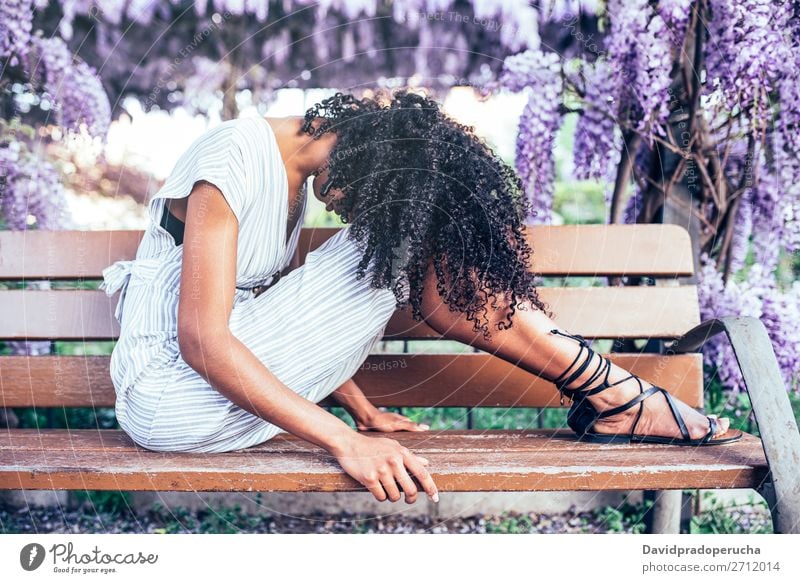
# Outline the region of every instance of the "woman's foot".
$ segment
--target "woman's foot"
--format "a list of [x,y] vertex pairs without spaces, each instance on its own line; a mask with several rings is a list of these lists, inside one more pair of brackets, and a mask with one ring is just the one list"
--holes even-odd
[[[595,421],[590,430],[597,433],[629,435],[636,422],[634,434],[672,438],[679,440],[683,439],[680,428],[675,419],[664,395],[654,394],[624,411]],[[586,398],[593,406],[599,412],[623,405],[641,393],[636,377],[629,379]],[[700,439],[709,432],[709,422],[707,417],[671,394],[685,423],[691,439]],[[617,382],[631,374],[612,362],[608,378],[609,383]],[[730,426],[730,418],[717,418],[717,431],[713,437],[719,437],[727,432]],[[642,391],[649,389],[652,384],[640,378]],[[599,357],[596,353],[593,357],[593,371]],[[636,418],[642,408],[638,424]]]

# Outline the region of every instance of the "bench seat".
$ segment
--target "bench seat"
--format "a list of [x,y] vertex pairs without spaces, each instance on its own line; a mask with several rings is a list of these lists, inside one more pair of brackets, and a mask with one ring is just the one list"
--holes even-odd
[[[739,442],[705,447],[684,447],[649,444],[606,445],[578,443],[570,429],[541,429],[533,430],[491,430],[404,432],[390,435],[430,461],[430,469],[440,491],[543,491],[714,488],[722,484],[727,488],[757,488],[768,475],[768,464],[759,438],[747,433]],[[25,489],[163,490],[178,491],[341,491],[362,490],[324,450],[284,433],[262,444],[230,453],[161,453],[140,448],[121,430],[10,429],[0,444],[0,481],[8,487]]]
[[[577,442],[571,429],[435,431],[389,435],[430,461],[433,476],[441,492],[646,490],[654,501],[646,519],[648,532],[679,533],[686,489],[754,488],[770,507],[775,532],[800,533],[800,435],[765,325],[756,318],[728,316],[701,322],[694,253],[688,230],[675,225],[538,225],[525,232],[535,251],[533,267],[542,278],[541,298],[549,304],[558,326],[592,340],[610,360],[700,410],[706,408],[702,346],[709,338],[724,334],[742,371],[758,437],[746,433],[741,441],[706,447],[649,444],[607,445]],[[48,427],[4,429],[0,437],[0,490],[40,489],[130,491],[365,491],[322,449],[285,434],[257,446],[227,453],[158,453],[138,446],[120,429],[52,429],[55,414],[73,408],[113,408],[116,402],[107,347],[94,341],[115,341],[120,331],[114,313],[118,295],[110,298],[90,284],[114,261],[135,258],[142,231],[34,231],[0,231],[0,281],[6,289],[0,290],[0,340],[44,340],[56,342],[46,354],[0,356],[0,401],[5,408],[34,408]],[[565,408],[571,405],[545,377],[473,347],[450,341],[422,322],[413,321],[408,310],[398,310],[387,324],[383,345],[368,357],[353,377],[372,403],[381,407],[465,408],[466,426],[472,430],[473,408]],[[303,227],[291,267],[295,268],[339,229]],[[323,407],[337,404],[325,398]]]

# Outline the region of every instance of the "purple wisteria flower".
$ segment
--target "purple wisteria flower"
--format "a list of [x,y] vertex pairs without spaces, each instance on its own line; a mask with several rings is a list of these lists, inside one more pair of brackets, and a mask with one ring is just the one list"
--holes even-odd
[[12,142],[5,147],[0,147],[0,211],[7,229],[16,230],[24,230],[34,225],[39,229],[56,229],[63,228],[67,220],[65,195],[57,170],[49,163],[28,152],[19,142]]
[[8,59],[11,66],[18,65],[20,56],[27,54],[31,38],[33,15],[33,8],[31,0],[1,0],[0,5],[0,59]]
[[780,114],[771,136],[771,140],[775,178],[775,187],[780,190],[777,194],[784,202],[782,212],[784,221],[781,240],[783,248],[790,253],[800,253],[800,130],[800,72],[797,67],[800,66],[800,49],[795,48],[796,59],[794,67],[779,84]]
[[613,176],[616,166],[619,162],[621,149],[621,135],[615,116],[616,112],[614,79],[609,63],[603,59],[584,67],[585,85],[585,94],[583,102],[583,112],[576,125],[573,154],[575,176],[579,179],[608,179]]
[[756,261],[770,271],[774,271],[778,265],[780,251],[783,246],[784,232],[784,212],[787,200],[783,195],[776,177],[762,168],[757,184],[752,190],[752,223],[754,255]]
[[660,15],[652,14],[646,28],[637,36],[636,83],[636,90],[644,116],[638,127],[640,130],[647,129],[652,132],[664,135],[663,125],[669,114],[671,72],[673,59],[666,25]]
[[640,188],[635,188],[627,200],[626,205],[623,211],[623,222],[627,224],[636,224],[638,215],[641,211],[643,203]]
[[694,0],[660,0],[657,4],[656,9],[664,22],[671,38],[673,45],[677,47],[681,46],[685,37],[686,29]]
[[91,136],[105,136],[111,121],[111,110],[107,95],[100,80],[90,66],[83,62],[74,62],[71,53],[62,39],[54,37],[49,39],[39,38],[37,42],[41,52],[41,60],[45,73],[45,89],[55,102],[60,125],[69,130],[79,131],[83,123],[86,127]]
[[[740,296],[734,285],[730,279],[727,285],[723,282],[722,273],[718,270],[714,261],[706,254],[702,254],[700,260],[701,265],[698,274],[698,292],[700,307],[700,320],[704,321],[714,318],[726,316],[758,316],[752,305],[750,313],[746,313],[739,301]],[[745,391],[745,386],[732,349],[725,335],[717,335],[709,340],[703,347],[704,364],[717,374],[721,383],[735,392]]]
[[797,393],[800,387],[800,283],[796,280],[786,292],[781,292],[773,285],[766,288],[763,299],[761,320],[764,324],[772,341],[774,351],[786,386]]
[[503,87],[518,92],[530,88],[529,98],[520,118],[515,161],[516,168],[525,187],[526,196],[531,205],[533,215],[526,218],[529,223],[549,223],[552,219],[552,205],[554,193],[555,163],[553,150],[555,138],[561,122],[559,110],[562,97],[563,85],[558,55],[537,50],[529,50],[506,59],[499,81]]
[[622,119],[629,119],[638,131],[661,132],[661,124],[669,113],[669,92],[672,57],[669,34],[663,19],[651,6],[649,0],[608,0],[608,11],[611,27],[606,43],[613,67],[614,81],[618,94],[618,107],[617,116]]
[[[760,263],[755,263],[741,282],[730,279],[725,283],[713,260],[702,254],[698,288],[701,320],[725,316],[748,316],[759,318],[764,324],[771,341],[786,387],[797,392],[800,367],[800,282],[796,282],[786,291],[780,290],[775,282],[774,273]],[[717,373],[721,383],[735,392],[744,391],[746,387],[732,349],[725,335],[717,335],[708,341],[703,350],[705,364]]]
[[707,92],[713,91],[718,85],[723,97],[719,104],[728,111],[744,110],[755,131],[760,134],[764,133],[769,122],[771,106],[769,93],[784,73],[786,65],[793,62],[792,47],[781,35],[788,26],[789,11],[785,9],[785,3],[775,3],[770,0],[709,0],[712,16],[708,26],[710,36],[706,45]]

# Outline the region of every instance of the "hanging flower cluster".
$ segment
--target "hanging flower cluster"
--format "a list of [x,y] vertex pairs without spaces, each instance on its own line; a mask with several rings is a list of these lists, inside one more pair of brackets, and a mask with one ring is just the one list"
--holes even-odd
[[[653,9],[649,0],[608,0],[608,14],[611,26],[607,41],[607,49],[615,90],[618,95],[616,115],[622,120],[629,120],[637,131],[661,133],[662,124],[669,112],[668,108],[672,58],[670,35],[667,26],[659,12]],[[674,18],[674,11],[669,14]]]
[[111,110],[108,98],[94,70],[84,62],[73,63],[73,58],[67,46],[61,38],[55,37],[49,39],[41,38],[36,39],[36,44],[39,49],[46,79],[44,89],[56,105],[57,124],[70,131],[79,131],[83,125],[92,136],[103,136],[107,133],[111,118]]
[[705,54],[709,79],[715,80],[706,84],[709,94],[718,88],[723,96],[719,103],[727,111],[734,113],[741,108],[745,111],[754,131],[763,134],[770,121],[771,110],[770,95],[778,80],[785,76],[787,65],[794,65],[791,45],[781,35],[790,28],[789,2],[780,3],[769,0],[709,0],[712,16],[709,26],[709,41]]
[[[1,0],[0,5],[0,58],[3,64],[0,82],[5,90],[6,108],[18,122],[30,111],[30,103],[41,104],[40,114],[46,115],[46,123],[55,124],[67,132],[86,131],[92,136],[105,136],[111,120],[111,109],[108,98],[95,71],[84,62],[74,58],[64,41],[57,36],[47,37],[40,32],[33,34],[34,10],[46,8],[47,2],[41,1]],[[31,228],[62,229],[66,222],[64,194],[56,168],[41,155],[42,148],[33,143],[34,133],[25,136],[25,132],[6,131],[10,126],[8,120],[3,120],[4,135],[0,141],[0,177],[2,188],[0,195],[0,212],[5,228],[19,230]],[[90,9],[90,3],[65,2],[63,8],[68,21],[77,10]],[[26,108],[19,108],[19,99],[24,99]]]
[[[274,89],[332,87],[353,88],[410,84],[442,89],[457,84],[479,85],[488,78],[507,54],[539,46],[539,6],[526,0],[253,0],[246,2],[227,0],[108,2],[61,0],[62,16],[54,25],[73,48],[81,46],[82,55],[106,76],[125,79],[118,90],[146,98],[146,109],[208,103],[206,96],[181,91],[202,73],[210,80],[202,87],[204,94],[226,93],[232,85],[250,91],[255,102],[268,100]],[[218,65],[221,73],[194,70],[200,56]],[[220,86],[211,83],[222,78]],[[111,93],[112,102],[120,96]]]
[[674,46],[679,47],[683,44],[686,32],[686,28],[688,23],[692,5],[694,0],[659,0],[656,9],[666,25]]
[[0,211],[6,229],[17,230],[24,230],[34,225],[39,229],[62,229],[67,221],[65,196],[58,172],[51,164],[32,153],[18,140],[6,144],[0,143]]
[[[776,287],[773,275],[757,262],[749,268],[746,278],[740,283],[730,280],[723,282],[722,275],[711,258],[706,253],[701,258],[700,284],[698,288],[701,320],[729,316],[749,316],[758,318],[764,323],[773,346],[785,384],[790,390],[799,391],[800,386],[797,374],[800,369],[800,282],[796,282],[785,292]],[[718,335],[709,340],[704,349],[704,361],[718,376],[722,384],[737,392],[745,391],[745,384],[730,344],[724,335]]]
[[560,70],[560,58],[554,53],[546,53],[539,50],[528,50],[505,60],[499,82],[502,87],[516,92],[528,90],[528,100],[520,118],[515,161],[516,168],[525,187],[526,196],[530,202],[534,215],[528,218],[529,223],[549,223],[552,219],[552,206],[555,172],[554,141],[561,122],[560,106],[562,98],[563,85]]
[[8,59],[11,66],[19,65],[18,55],[25,53],[30,43],[33,17],[32,0],[5,0],[0,3],[0,59]]
[[587,179],[591,178],[611,180],[620,158],[621,144],[621,134],[615,115],[615,80],[607,60],[603,59],[584,66],[585,85],[583,103],[583,112],[577,123],[573,149],[574,173],[577,179]]
[[[678,185],[699,201],[705,263],[698,275],[703,303],[703,319],[728,313],[760,317],[770,332],[787,385],[795,387],[800,369],[797,333],[800,328],[798,289],[782,290],[775,277],[783,253],[800,253],[800,2],[771,2],[767,0],[608,0],[600,18],[606,23],[604,37],[578,49],[580,76],[567,75],[568,59],[560,58],[565,95],[578,95],[573,171],[577,179],[597,179],[613,184],[622,166],[622,144],[634,144],[627,154],[634,181],[622,213],[625,222],[649,221],[662,189]],[[547,136],[552,136],[556,111],[547,79],[526,73],[539,64],[531,51],[507,58],[500,80],[510,90],[533,87],[538,99],[524,109],[518,140],[518,169],[537,208],[551,209],[553,186]],[[741,390],[741,378],[725,338],[716,337],[708,344],[706,363],[712,367],[721,366],[720,379],[728,386]],[[702,43],[686,42],[688,33],[703,32]],[[699,93],[695,104],[685,96]],[[699,45],[700,55],[690,54]],[[755,266],[747,268],[751,256]]]

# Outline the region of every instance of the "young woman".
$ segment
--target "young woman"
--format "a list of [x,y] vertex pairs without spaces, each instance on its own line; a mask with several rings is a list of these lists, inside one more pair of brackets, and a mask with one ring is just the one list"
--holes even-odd
[[[479,347],[554,382],[563,393],[574,398],[568,423],[581,439],[610,442],[650,441],[688,445],[708,445],[740,439],[727,420],[707,417],[594,352],[583,338],[560,330],[537,295],[523,222],[527,207],[518,177],[471,130],[444,115],[435,101],[402,90],[383,102],[338,94],[309,109],[304,118],[269,119],[257,117],[226,121],[199,137],[181,157],[165,183],[148,204],[151,220],[134,260],[117,262],[104,271],[106,293],[122,290],[116,314],[122,330],[111,359],[118,423],[138,445],[156,451],[220,452],[250,447],[286,430],[327,450],[347,472],[380,499],[415,501],[419,484],[432,499],[439,497],[425,460],[389,438],[368,438],[315,404],[330,394],[350,411],[359,429],[425,431],[405,416],[379,411],[369,403],[352,378],[382,334],[395,308],[406,306],[442,335]],[[307,256],[304,266],[286,273],[296,246],[307,198],[304,185],[313,174],[313,194],[348,225]]]

